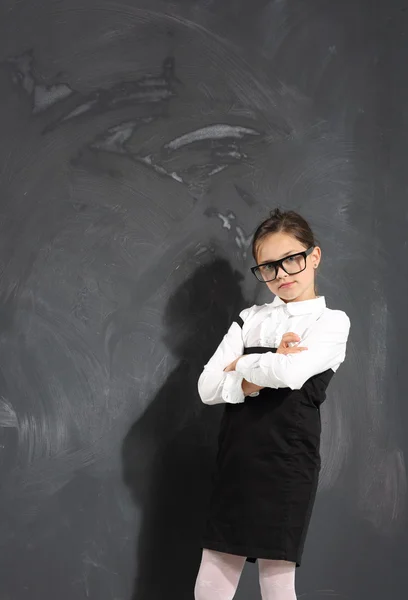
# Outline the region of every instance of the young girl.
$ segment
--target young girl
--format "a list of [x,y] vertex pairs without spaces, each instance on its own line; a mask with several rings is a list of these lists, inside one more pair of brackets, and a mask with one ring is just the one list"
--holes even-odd
[[350,321],[345,312],[328,308],[324,297],[316,294],[315,276],[321,257],[321,251],[307,222],[297,212],[276,210],[257,229],[253,237],[252,251],[256,264],[251,270],[260,282],[266,285],[275,296],[272,302],[244,309],[230,327],[216,351],[204,368],[198,382],[199,395],[206,405],[225,403],[220,431],[216,473],[203,542],[203,554],[195,588],[195,600],[231,600],[234,596],[245,561],[258,562],[262,600],[295,600],[295,568],[299,566],[316,493],[321,462],[319,449],[321,429],[320,406],[325,399],[328,384],[345,358]]

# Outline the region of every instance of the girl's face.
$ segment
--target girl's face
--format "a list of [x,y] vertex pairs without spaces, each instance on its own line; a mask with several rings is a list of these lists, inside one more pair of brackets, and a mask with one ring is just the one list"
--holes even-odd
[[[294,275],[287,274],[281,267],[279,267],[276,279],[265,284],[273,294],[278,295],[283,301],[288,302],[298,301],[312,299],[316,297],[314,290],[315,268],[319,264],[321,256],[321,251],[317,245],[306,258],[306,269]],[[257,251],[257,264],[261,264],[269,261],[275,261],[286,256],[307,250],[296,238],[286,233],[281,232],[270,234],[263,239],[258,246]]]

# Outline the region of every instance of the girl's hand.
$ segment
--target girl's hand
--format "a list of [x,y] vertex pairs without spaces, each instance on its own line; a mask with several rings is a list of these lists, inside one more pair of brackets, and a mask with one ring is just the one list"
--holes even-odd
[[288,332],[283,335],[280,344],[276,352],[282,354],[293,354],[301,352],[308,349],[307,347],[302,347],[298,346],[290,347],[289,344],[291,343],[295,343],[300,341],[300,337],[296,334],[292,332]]
[[243,391],[245,395],[246,396],[252,393],[260,390],[264,388],[250,382],[245,379],[243,379],[242,386],[241,386]]
[[241,355],[231,363],[231,364],[224,368],[225,373],[226,372],[230,371],[234,371],[237,361],[244,355]]

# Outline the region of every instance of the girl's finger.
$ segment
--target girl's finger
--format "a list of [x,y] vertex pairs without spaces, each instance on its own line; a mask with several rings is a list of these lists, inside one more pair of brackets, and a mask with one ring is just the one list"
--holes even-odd
[[300,336],[296,334],[293,332],[288,332],[282,335],[282,341],[288,342],[295,341],[300,341]]
[[277,354],[285,354],[285,355],[298,353],[304,351],[302,350],[306,350],[306,348],[299,349],[297,348],[281,348],[277,350]]
[[288,354],[301,352],[308,349],[307,347],[293,347],[285,349],[283,351],[284,354]]

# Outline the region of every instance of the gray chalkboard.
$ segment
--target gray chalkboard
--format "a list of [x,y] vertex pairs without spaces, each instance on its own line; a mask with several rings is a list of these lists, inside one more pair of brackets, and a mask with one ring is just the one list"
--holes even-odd
[[[322,469],[320,486],[302,566],[297,573],[297,593],[303,600],[404,598],[403,559],[408,552],[406,463],[408,411],[404,388],[407,276],[406,127],[408,43],[407,10],[402,0],[382,1],[263,0],[242,1],[76,0],[0,1],[0,600],[46,599],[73,600],[191,600],[200,557],[199,541],[207,504],[222,407],[204,407],[197,394],[197,377],[239,309],[272,300],[250,274],[250,239],[258,223],[276,206],[298,210],[309,220],[323,248],[318,287],[329,307],[346,310],[352,324],[346,361],[331,386],[323,410]],[[236,598],[260,598],[256,565],[247,565]]]

